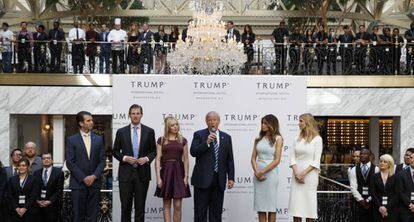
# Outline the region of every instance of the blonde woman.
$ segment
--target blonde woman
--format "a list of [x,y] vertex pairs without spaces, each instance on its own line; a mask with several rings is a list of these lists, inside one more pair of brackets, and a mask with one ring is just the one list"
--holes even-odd
[[277,198],[277,194],[279,181],[278,174],[278,168],[281,158],[283,143],[283,139],[280,134],[279,129],[279,121],[274,115],[270,114],[263,117],[261,121],[261,130],[258,137],[255,139],[251,161],[254,172],[254,210],[258,212],[259,222],[276,222]]
[[380,157],[379,167],[380,171],[371,177],[370,187],[373,207],[374,218],[374,222],[388,222],[397,221],[397,206],[399,198],[398,197],[398,192],[396,182],[396,178],[394,175],[394,161],[391,155],[385,154]]
[[291,183],[291,188],[289,206],[289,213],[293,216],[294,222],[301,222],[303,217],[308,222],[318,218],[317,213],[317,193],[318,179],[320,168],[320,162],[322,150],[322,139],[319,135],[317,123],[312,115],[308,113],[300,115],[299,122],[300,134],[295,139],[292,147],[290,166],[292,168],[293,172]]
[[180,134],[180,129],[178,121],[172,117],[167,117],[165,120],[164,136],[160,137],[157,142],[156,170],[157,182],[157,186],[155,196],[163,198],[164,217],[164,221],[167,222],[171,221],[171,203],[173,199],[173,206],[174,210],[173,215],[173,222],[181,222],[182,206],[182,198],[186,198],[191,196],[188,181],[189,165],[187,140]]

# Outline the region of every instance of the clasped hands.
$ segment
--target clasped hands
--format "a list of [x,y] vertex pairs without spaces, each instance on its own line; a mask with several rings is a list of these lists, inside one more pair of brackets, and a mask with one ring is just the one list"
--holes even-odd
[[51,201],[47,200],[38,200],[37,203],[39,206],[43,208],[48,206],[51,205]]
[[257,180],[262,181],[266,180],[267,178],[268,177],[264,176],[265,173],[261,170],[257,170],[259,171],[255,171],[254,174],[257,179]]
[[409,209],[413,214],[414,212],[414,204],[412,203],[410,203],[409,205]]
[[302,173],[298,173],[294,172],[294,175],[297,182],[301,184],[304,184],[305,182],[304,177],[305,179],[305,175],[302,171]]
[[21,217],[23,217],[27,210],[26,208],[16,208],[16,210],[17,214]]
[[388,216],[387,208],[383,206],[381,206],[380,208],[379,206],[379,211],[382,217],[384,218]]
[[90,176],[86,176],[83,180],[84,184],[88,187],[92,186],[92,185],[96,179],[96,176],[94,175],[88,175]]
[[123,160],[131,165],[137,164],[139,165],[143,165],[147,163],[148,161],[149,160],[145,157],[138,158],[138,159],[131,156],[125,156]]

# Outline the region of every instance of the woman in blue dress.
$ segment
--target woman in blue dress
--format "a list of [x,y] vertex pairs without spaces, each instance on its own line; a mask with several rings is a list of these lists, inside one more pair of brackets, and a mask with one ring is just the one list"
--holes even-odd
[[278,168],[281,158],[283,143],[283,139],[279,131],[279,121],[274,115],[270,114],[263,117],[261,121],[261,130],[258,137],[255,140],[251,161],[254,172],[254,210],[258,212],[259,222],[276,222],[277,198],[277,194],[279,181],[278,176]]

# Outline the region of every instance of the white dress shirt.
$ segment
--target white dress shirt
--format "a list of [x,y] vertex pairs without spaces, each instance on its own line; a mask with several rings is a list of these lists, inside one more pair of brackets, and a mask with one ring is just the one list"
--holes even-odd
[[[356,167],[354,166],[350,171],[349,175],[348,175],[350,182],[351,190],[352,194],[356,200],[357,202],[364,200],[364,199],[360,193],[358,191],[358,186],[356,172]],[[375,173],[379,173],[379,169],[376,165],[375,167]],[[366,165],[368,166],[368,170],[369,170],[371,166],[371,162],[368,162]],[[367,200],[368,202],[373,198],[369,197],[368,196]],[[363,165],[361,162],[360,165],[361,171]]]
[[[107,37],[108,42],[119,42],[126,41],[127,37],[128,37],[126,31],[125,31],[121,29],[119,30],[114,29],[110,31]],[[121,43],[113,43],[111,47],[112,50],[123,50],[123,44]]]
[[[86,142],[85,137],[89,137],[89,144],[90,142],[89,146],[91,150],[92,149],[91,144],[92,140],[91,139],[91,132],[86,133],[81,130],[80,129],[80,133],[82,137],[83,141],[85,145],[85,148],[87,148],[87,143],[86,145],[87,140]],[[91,151],[92,150],[88,151],[91,152]],[[88,158],[90,158],[89,155]],[[90,153],[89,154],[90,156]]]
[[[79,28],[73,28],[69,31],[68,38],[71,42],[72,41],[75,39],[81,39],[85,40],[86,39],[86,35],[84,30]],[[77,34],[77,30],[78,32],[78,37]]]
[[9,30],[5,31],[1,30],[0,33],[0,40],[2,41],[3,45],[3,52],[12,52],[11,42],[14,38],[14,34],[13,32]]
[[[220,134],[218,128],[215,133],[216,135],[216,141],[217,143],[219,147],[220,145]],[[208,147],[210,147],[210,144],[208,144]],[[213,133],[211,131],[208,132]]]

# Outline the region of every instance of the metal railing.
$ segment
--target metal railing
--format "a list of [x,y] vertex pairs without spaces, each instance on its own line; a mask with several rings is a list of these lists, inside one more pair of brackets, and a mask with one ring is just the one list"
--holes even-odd
[[[381,44],[373,42],[365,44],[355,43],[311,44],[303,43],[295,44],[291,43],[273,44],[268,41],[261,41],[253,44],[253,59],[240,69],[240,74],[279,74],[304,75],[414,75],[414,44],[401,42]],[[123,73],[138,73],[169,74],[169,55],[171,51],[175,50],[174,43],[160,43],[124,42],[115,50],[111,50],[111,43],[105,42],[78,42],[78,43],[62,41],[26,41],[24,42],[4,42],[0,44],[0,49],[2,56],[1,63],[1,72],[8,73],[79,73],[106,73],[110,74]]]

